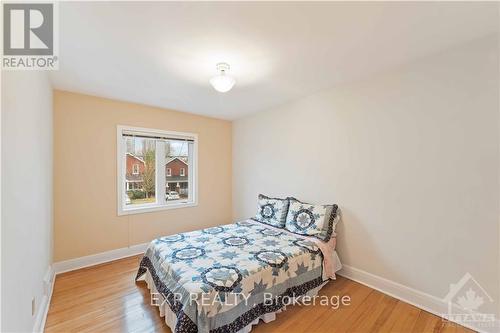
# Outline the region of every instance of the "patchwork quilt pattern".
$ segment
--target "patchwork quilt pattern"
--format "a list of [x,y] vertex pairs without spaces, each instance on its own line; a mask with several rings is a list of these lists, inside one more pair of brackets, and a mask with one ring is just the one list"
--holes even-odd
[[237,332],[265,313],[275,312],[284,306],[283,297],[297,297],[322,284],[322,253],[314,242],[298,235],[292,235],[251,220],[247,220],[231,224],[159,238],[151,242],[141,262],[137,276],[139,279],[148,269],[156,288],[164,297],[177,318],[175,332]]

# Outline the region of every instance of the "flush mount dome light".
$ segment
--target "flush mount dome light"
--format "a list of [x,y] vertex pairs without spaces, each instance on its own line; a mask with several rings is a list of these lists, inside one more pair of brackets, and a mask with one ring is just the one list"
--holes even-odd
[[219,75],[215,76],[210,79],[210,83],[213,87],[216,90],[223,93],[227,92],[232,89],[235,83],[235,79],[227,74],[228,71],[230,67],[227,63],[218,63],[216,66],[218,72],[219,70]]

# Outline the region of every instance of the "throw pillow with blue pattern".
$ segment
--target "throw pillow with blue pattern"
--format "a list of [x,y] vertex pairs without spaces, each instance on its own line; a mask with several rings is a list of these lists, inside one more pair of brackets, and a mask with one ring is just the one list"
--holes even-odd
[[338,215],[338,207],[336,204],[330,205],[315,205],[301,202],[294,198],[289,198],[289,210],[287,215],[285,228],[291,232],[302,235],[313,236],[328,243],[334,232],[336,224],[339,220]]
[[252,219],[262,223],[264,223],[276,227],[281,228],[285,228],[286,217],[287,215],[289,202],[288,199],[272,198],[259,194],[258,201],[258,210],[256,216]]

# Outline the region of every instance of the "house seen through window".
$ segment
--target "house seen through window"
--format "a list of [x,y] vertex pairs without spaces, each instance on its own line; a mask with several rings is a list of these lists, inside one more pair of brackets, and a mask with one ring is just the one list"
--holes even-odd
[[196,137],[188,136],[179,133],[151,130],[151,132],[119,128],[119,136],[121,140],[122,167],[119,171],[119,181],[122,185],[123,191],[119,209],[119,213],[137,212],[141,210],[155,210],[186,205],[191,205],[195,203],[194,173],[195,169],[195,149]]

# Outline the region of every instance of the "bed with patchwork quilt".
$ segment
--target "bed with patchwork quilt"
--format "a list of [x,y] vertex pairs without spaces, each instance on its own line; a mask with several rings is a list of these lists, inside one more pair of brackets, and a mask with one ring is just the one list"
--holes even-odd
[[[151,242],[140,264],[136,280],[144,279],[150,288],[153,305],[159,306],[161,314],[174,332],[247,332],[261,319],[267,322],[275,318],[275,314],[283,309],[287,298],[294,297],[317,292],[329,279],[334,278],[334,271],[340,269],[340,264],[331,244],[319,241],[315,238],[296,234],[249,219],[232,224],[220,226],[158,238]],[[337,263],[333,262],[335,256]]]

